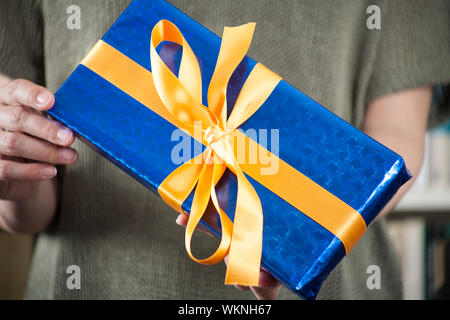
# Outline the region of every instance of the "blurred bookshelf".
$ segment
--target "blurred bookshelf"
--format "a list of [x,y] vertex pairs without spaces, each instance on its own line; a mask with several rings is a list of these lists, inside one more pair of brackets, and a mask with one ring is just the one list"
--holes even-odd
[[412,192],[412,191],[405,196],[394,211],[395,213],[406,214],[412,214],[417,213],[418,215],[422,214],[426,215],[438,213],[444,214],[448,214],[450,219],[450,187],[449,189],[445,189],[427,190],[423,192]]
[[389,231],[399,255],[403,270],[403,290],[405,299],[450,299],[450,122],[430,131],[426,134],[424,165],[415,183],[389,216],[388,225]]

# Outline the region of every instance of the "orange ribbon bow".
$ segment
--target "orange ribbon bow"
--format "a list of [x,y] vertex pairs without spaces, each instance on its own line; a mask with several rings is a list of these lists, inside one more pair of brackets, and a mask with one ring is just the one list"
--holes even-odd
[[[230,117],[227,119],[227,104],[226,93],[228,82],[234,71],[244,57],[250,45],[255,25],[251,23],[238,27],[225,29],[215,70],[208,89],[208,108],[202,105],[202,86],[200,69],[196,58],[189,45],[175,25],[166,20],[162,20],[154,27],[151,37],[151,62],[155,87],[163,103],[174,117],[180,121],[180,128],[191,131],[198,125],[204,136],[204,142],[207,147],[202,154],[174,170],[161,184],[158,190],[163,199],[178,209],[196,185],[195,193],[187,226],[185,239],[187,252],[194,261],[204,264],[214,264],[220,262],[228,254],[228,263],[225,283],[230,284],[235,283],[249,285],[258,285],[262,247],[263,213],[259,197],[241,169],[232,146],[233,132],[256,111],[269,96],[281,78],[260,64],[254,68],[241,91]],[[218,248],[208,259],[198,259],[191,253],[191,242],[192,236],[205,211],[210,198],[219,214],[221,225],[221,240]],[[237,175],[238,189],[234,224],[221,209],[216,196],[215,185],[227,167]],[[183,49],[178,78],[167,67],[156,52],[156,47],[163,41],[170,41],[181,45]]]

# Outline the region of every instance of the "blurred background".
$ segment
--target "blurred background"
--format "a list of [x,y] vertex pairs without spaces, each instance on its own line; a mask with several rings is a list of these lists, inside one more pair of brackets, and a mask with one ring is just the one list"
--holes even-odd
[[388,215],[390,232],[401,258],[403,269],[404,299],[450,299],[450,122],[427,131],[426,147],[424,164],[415,184],[402,200],[394,211]]

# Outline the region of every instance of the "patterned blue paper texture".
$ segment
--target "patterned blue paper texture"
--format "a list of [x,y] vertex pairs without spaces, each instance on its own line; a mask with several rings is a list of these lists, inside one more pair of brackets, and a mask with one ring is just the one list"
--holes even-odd
[[[358,211],[368,225],[403,183],[410,178],[402,158],[353,127],[284,81],[281,81],[261,108],[240,127],[245,131],[251,129],[279,129],[279,157]],[[56,93],[56,104],[48,113],[72,129],[99,152],[155,193],[159,185],[178,165],[171,160],[172,149],[180,141],[170,141],[174,126],[84,66],[79,65]],[[315,298],[323,281],[345,255],[344,247],[339,239],[305,215],[249,177],[262,202],[264,218],[262,265],[286,286],[305,299]],[[134,0],[101,40],[103,40],[151,72],[150,59],[150,36],[153,26],[161,19],[168,19],[177,25],[197,56],[202,70],[203,102],[207,106],[206,92],[214,69],[220,46],[220,38],[171,5],[162,0]],[[236,197],[236,178],[228,171],[216,187],[221,206],[232,218]],[[228,89],[229,113],[243,83],[256,62],[247,56],[233,75]],[[159,52],[167,64],[175,69],[180,57],[180,48],[175,45],[163,45]],[[182,206],[189,213],[192,200],[192,194]],[[215,235],[220,233],[209,228]]]

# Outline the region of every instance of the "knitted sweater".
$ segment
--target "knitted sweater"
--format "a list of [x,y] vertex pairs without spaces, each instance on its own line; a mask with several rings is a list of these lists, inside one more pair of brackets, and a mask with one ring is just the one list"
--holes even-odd
[[[276,72],[293,85],[344,119],[360,128],[368,104],[381,95],[416,86],[450,83],[450,1],[353,1],[347,0],[325,1],[221,0],[171,0],[173,4],[216,33],[220,35],[224,26],[232,26],[251,21],[258,22],[249,55]],[[74,146],[79,151],[79,161],[60,172],[60,199],[58,215],[51,228],[37,235],[28,287],[27,298],[60,299],[166,299],[228,299],[253,298],[252,294],[224,285],[225,264],[205,267],[189,260],[184,247],[184,230],[176,225],[174,211],[155,195],[81,142],[77,140]],[[55,92],[89,50],[129,4],[128,0],[105,1],[55,0],[2,0],[0,4],[0,72],[15,78],[26,78],[45,85]],[[398,299],[402,297],[401,273],[397,256],[387,235],[385,221],[381,219],[369,227],[367,232],[348,256],[342,261],[325,282],[318,297],[324,299]],[[200,234],[195,244],[197,256],[206,256],[218,244],[210,237]],[[371,14],[365,12],[372,3],[381,7],[381,29],[370,30],[365,23]],[[78,265],[81,271],[81,290],[67,288],[67,267]],[[66,11],[71,4],[81,8],[81,29],[68,29],[66,22],[69,15]],[[378,265],[381,272],[381,289],[369,289],[367,285],[369,265]],[[298,297],[283,287],[279,296],[286,299]]]

